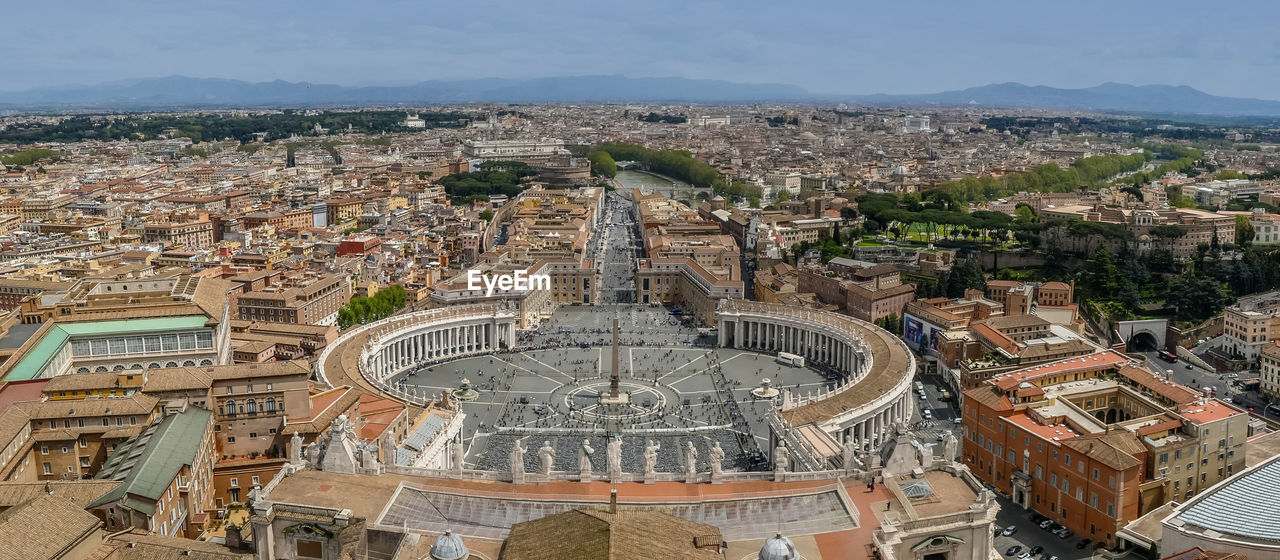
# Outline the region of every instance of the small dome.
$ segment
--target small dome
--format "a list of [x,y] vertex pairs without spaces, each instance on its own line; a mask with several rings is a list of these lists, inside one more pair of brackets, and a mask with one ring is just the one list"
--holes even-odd
[[463,560],[469,556],[469,551],[459,536],[455,535],[450,531],[446,530],[446,532],[439,536],[429,552],[430,560]]
[[779,533],[774,537],[767,539],[761,549],[758,555],[758,560],[794,560],[800,558],[792,542],[787,538],[783,536]]

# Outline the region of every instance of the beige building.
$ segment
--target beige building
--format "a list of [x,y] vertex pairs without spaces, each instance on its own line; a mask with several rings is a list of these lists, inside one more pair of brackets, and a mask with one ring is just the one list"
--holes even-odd
[[[1132,233],[1142,253],[1154,249],[1168,249],[1176,259],[1187,259],[1193,256],[1200,244],[1210,244],[1215,236],[1222,245],[1235,243],[1235,217],[1197,209],[1175,208],[1164,210],[1142,210],[1078,205],[1055,208],[1046,208],[1041,211],[1042,218],[1074,218],[1084,221],[1118,225]],[[1152,234],[1152,229],[1161,226],[1175,226],[1185,234],[1173,237]],[[1050,233],[1057,236],[1064,247],[1074,247],[1077,241],[1065,234],[1065,228],[1056,228]],[[1096,246],[1104,241],[1094,236],[1088,240],[1089,246]]]
[[350,283],[345,275],[341,274],[306,275],[300,278],[285,278],[281,282],[239,295],[236,300],[238,319],[255,321],[327,326],[336,324],[338,310],[351,299]]
[[168,247],[203,248],[211,247],[214,243],[213,224],[205,219],[187,222],[147,224],[143,229],[143,241],[147,243],[160,243]]

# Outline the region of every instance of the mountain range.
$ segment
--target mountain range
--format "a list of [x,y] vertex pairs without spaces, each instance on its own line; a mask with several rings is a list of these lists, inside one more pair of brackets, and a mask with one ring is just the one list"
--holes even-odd
[[1280,101],[1214,96],[1187,86],[1104,84],[1095,87],[1072,89],[1027,85],[1011,82],[929,94],[890,94],[854,95],[811,92],[794,85],[771,83],[747,83],[679,78],[634,78],[619,76],[588,76],[517,79],[494,78],[450,81],[434,80],[396,86],[349,86],[287,81],[255,82],[226,79],[173,76],[117,81],[99,84],[0,92],[0,106],[11,109],[30,108],[112,109],[117,110],[208,107],[314,106],[328,105],[345,106],[410,104],[625,102],[721,103],[781,102],[848,103],[911,106],[1027,107],[1122,112],[1238,116],[1280,116]]

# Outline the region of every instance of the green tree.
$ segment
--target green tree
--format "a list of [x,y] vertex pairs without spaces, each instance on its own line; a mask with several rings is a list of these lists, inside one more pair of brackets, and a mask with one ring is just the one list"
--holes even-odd
[[1190,320],[1202,320],[1216,315],[1233,300],[1223,284],[1212,278],[1188,274],[1171,277],[1168,283],[1168,292],[1166,303],[1175,307],[1179,318]]
[[493,219],[494,214],[491,210],[487,209],[479,212],[479,218],[486,221],[489,221]]
[[616,163],[613,158],[608,152],[601,150],[594,150],[587,155],[591,165],[591,170],[593,174],[610,178],[614,178],[617,173],[617,168]]
[[1235,224],[1236,244],[1245,248],[1249,247],[1256,235],[1256,231],[1248,216],[1238,215],[1235,218]]
[[874,324],[897,336],[901,336],[903,331],[903,319],[895,313],[891,313],[874,321]]
[[1014,222],[1021,223],[1029,223],[1034,222],[1036,216],[1032,208],[1024,204],[1020,204],[1015,209]]
[[966,290],[975,289],[985,292],[986,284],[985,275],[980,263],[975,258],[962,258],[956,260],[947,276],[945,287],[946,297],[953,298],[963,297]]
[[1091,298],[1100,299],[1109,299],[1114,296],[1124,283],[1122,272],[1115,264],[1109,251],[1104,247],[1098,247],[1090,257],[1080,275],[1078,287]]
[[756,196],[751,196],[748,200],[751,208],[760,208],[760,197]]
[[780,204],[786,202],[790,200],[790,193],[785,188],[778,193],[777,198],[777,202]]

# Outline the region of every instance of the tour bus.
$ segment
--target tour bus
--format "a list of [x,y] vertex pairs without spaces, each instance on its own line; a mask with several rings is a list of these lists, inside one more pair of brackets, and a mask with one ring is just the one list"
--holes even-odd
[[792,366],[800,367],[804,367],[805,363],[805,357],[785,352],[780,352],[777,357],[777,361],[780,363]]
[[1160,358],[1168,362],[1173,363],[1177,361],[1176,355],[1166,350],[1160,350],[1158,354]]

